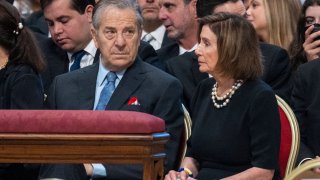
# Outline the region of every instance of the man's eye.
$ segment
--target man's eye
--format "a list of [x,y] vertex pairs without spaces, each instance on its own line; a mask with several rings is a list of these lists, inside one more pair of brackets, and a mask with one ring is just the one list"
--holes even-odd
[[167,9],[171,9],[175,6],[172,4],[164,4],[164,7]]
[[135,31],[133,30],[126,30],[124,33],[125,36],[128,37],[132,37],[134,35]]
[[115,37],[115,31],[110,30],[106,30],[105,32],[104,30],[104,33],[107,39],[111,39]]
[[65,24],[69,22],[69,18],[62,18],[61,21],[62,24]]

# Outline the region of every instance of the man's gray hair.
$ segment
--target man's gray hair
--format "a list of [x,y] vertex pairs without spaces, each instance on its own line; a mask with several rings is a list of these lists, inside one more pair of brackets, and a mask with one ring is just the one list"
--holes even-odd
[[94,9],[93,14],[92,22],[93,26],[96,30],[99,29],[100,25],[100,21],[102,13],[108,8],[111,7],[111,8],[126,9],[130,9],[134,11],[136,16],[138,28],[140,30],[142,29],[143,21],[143,20],[139,7],[136,2],[137,1],[127,0],[100,0],[96,5]]

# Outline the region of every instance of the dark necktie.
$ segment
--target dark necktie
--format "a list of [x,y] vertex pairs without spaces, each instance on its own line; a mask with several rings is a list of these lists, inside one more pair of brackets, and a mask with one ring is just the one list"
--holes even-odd
[[108,82],[105,85],[102,90],[100,94],[99,100],[95,110],[105,110],[108,103],[111,97],[113,92],[115,89],[115,81],[117,77],[115,73],[110,71],[106,76]]
[[80,68],[80,64],[82,57],[87,53],[83,50],[81,50],[73,54],[71,58],[74,60],[74,61],[70,68],[70,71],[72,71],[76,70]]

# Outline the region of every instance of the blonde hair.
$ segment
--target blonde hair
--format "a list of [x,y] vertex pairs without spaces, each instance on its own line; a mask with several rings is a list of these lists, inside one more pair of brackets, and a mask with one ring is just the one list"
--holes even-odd
[[263,4],[265,8],[265,12],[267,23],[268,40],[266,38],[265,42],[276,45],[288,50],[294,38],[296,31],[297,24],[300,16],[301,8],[301,4],[300,0],[263,0]]

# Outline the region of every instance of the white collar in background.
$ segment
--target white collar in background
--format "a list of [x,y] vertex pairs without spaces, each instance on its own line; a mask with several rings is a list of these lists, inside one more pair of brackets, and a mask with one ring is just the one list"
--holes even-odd
[[[84,52],[85,51],[93,57],[95,57],[95,56],[97,49],[94,44],[93,40],[91,40],[88,45],[84,48]],[[74,54],[72,53],[71,53],[67,52],[68,58],[70,63],[71,61],[72,63],[71,56]]]
[[189,52],[193,51],[198,47],[198,43],[196,43],[192,48],[188,50],[183,48],[183,47],[179,45],[179,55],[186,53],[184,52]]
[[147,32],[143,30],[142,33],[141,39],[147,34],[151,34],[155,39],[158,43],[162,44],[164,36],[166,30],[164,26],[162,24],[161,26],[156,29],[156,30],[149,33],[147,33]]

